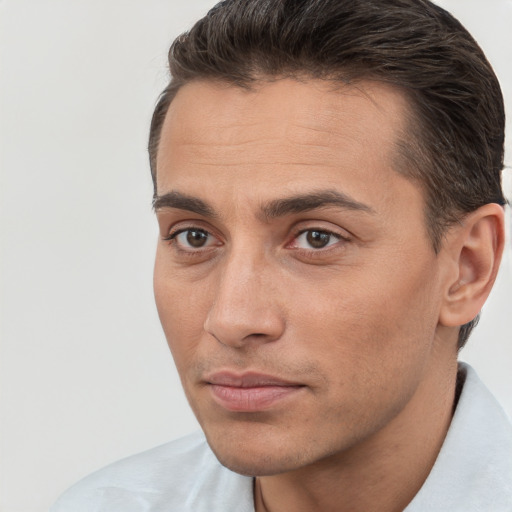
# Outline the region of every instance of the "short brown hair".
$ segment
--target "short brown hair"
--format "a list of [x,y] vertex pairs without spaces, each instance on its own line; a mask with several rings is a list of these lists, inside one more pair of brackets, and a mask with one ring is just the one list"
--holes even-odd
[[[427,227],[435,251],[439,250],[443,234],[447,227],[486,203],[506,204],[500,184],[503,166],[505,117],[503,99],[499,83],[482,50],[463,26],[446,11],[427,0],[225,0],[218,4],[188,32],[178,37],[169,50],[170,82],[161,95],[154,112],[149,137],[150,165],[156,194],[156,156],[163,122],[169,106],[177,91],[185,84],[198,79],[216,80],[246,88],[257,82],[288,77],[302,77],[348,83],[369,79],[385,82],[402,89],[411,106],[408,134],[402,134],[398,143],[397,170],[420,185],[425,194]],[[459,347],[463,347],[477,319],[460,328]]]

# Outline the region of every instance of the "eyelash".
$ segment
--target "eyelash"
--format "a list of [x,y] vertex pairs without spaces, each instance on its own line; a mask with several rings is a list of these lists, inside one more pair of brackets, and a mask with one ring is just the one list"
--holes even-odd
[[328,235],[342,241],[349,241],[350,239],[346,236],[344,236],[337,232],[326,229],[314,227],[310,228],[302,229],[293,235],[293,239],[295,240],[303,234],[305,233],[312,232],[316,232]]
[[171,231],[167,237],[162,238],[162,240],[167,242],[175,248],[179,252],[185,255],[192,256],[196,255],[200,252],[204,252],[208,248],[204,249],[200,248],[196,250],[192,249],[184,249],[180,247],[176,240],[176,239],[180,234],[185,233],[189,231],[195,231],[204,233],[208,235],[213,236],[211,232],[206,229],[200,227],[194,226],[189,226],[187,227],[180,228],[174,231]]
[[[295,251],[295,253],[304,258],[311,260],[324,258],[328,255],[344,249],[344,244],[348,243],[352,240],[348,237],[337,232],[326,229],[311,227],[312,228],[302,229],[293,234],[292,241],[287,244],[287,246],[295,242],[304,234],[310,232],[316,232],[325,234],[336,239],[336,242],[325,247],[316,249],[314,248],[307,248],[297,247],[291,249]],[[340,241],[343,245],[339,245]]]
[[193,227],[189,227],[185,228],[182,228],[170,233],[167,237],[162,238],[163,241],[172,241],[180,234],[185,232],[194,230],[199,231],[201,231],[210,234],[207,230],[201,228]]
[[[214,236],[211,232],[203,228],[195,226],[188,226],[173,231],[166,237],[161,240],[168,242],[181,254],[186,256],[193,257],[212,249],[212,247],[200,248],[194,249],[192,248],[184,249],[177,243],[176,239],[179,235],[188,231],[195,231],[202,232],[210,236]],[[339,242],[351,242],[350,238],[341,234],[327,229],[323,229],[315,227],[305,229],[301,229],[293,234],[292,241],[286,244],[287,247],[305,233],[312,232],[318,232],[335,238]],[[291,249],[310,258],[319,257],[328,252],[339,249],[334,243],[323,248],[304,248],[296,247]]]

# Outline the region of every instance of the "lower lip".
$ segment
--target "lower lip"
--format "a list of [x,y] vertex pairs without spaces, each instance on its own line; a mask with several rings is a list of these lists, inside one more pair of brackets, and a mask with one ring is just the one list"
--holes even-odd
[[229,411],[240,412],[254,412],[263,411],[268,409],[285,399],[289,398],[299,392],[304,386],[271,386],[249,387],[245,388],[239,387],[234,387],[211,384],[209,386],[214,400],[221,406]]

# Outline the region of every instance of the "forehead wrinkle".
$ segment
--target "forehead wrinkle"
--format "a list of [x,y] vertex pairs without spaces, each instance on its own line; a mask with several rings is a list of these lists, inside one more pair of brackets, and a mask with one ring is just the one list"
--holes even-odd
[[[272,164],[317,165],[328,166],[339,160],[339,152],[357,143],[355,130],[338,133],[335,129],[329,130],[294,125],[288,132],[271,136],[267,134],[257,135],[244,133],[242,129],[236,137],[229,138],[215,135],[213,140],[211,134],[194,140],[180,141],[180,155],[186,165],[192,162],[196,164],[244,165],[248,164],[261,165]],[[332,151],[336,143],[337,149]]]
[[[249,121],[243,118],[234,120],[202,119],[202,126],[196,126],[185,135],[182,131],[178,131],[175,136],[182,146],[186,146],[213,149],[217,148],[222,150],[232,147],[250,146],[295,145],[307,145],[325,148],[330,148],[328,141],[334,137],[346,139],[349,143],[353,143],[357,137],[354,131],[360,131],[357,126],[351,126],[350,131],[339,129],[339,114],[334,111],[325,112],[309,111],[303,108],[300,112],[289,112],[285,117],[272,113],[257,121]],[[260,117],[265,113],[259,112]],[[351,115],[358,117],[357,113]]]

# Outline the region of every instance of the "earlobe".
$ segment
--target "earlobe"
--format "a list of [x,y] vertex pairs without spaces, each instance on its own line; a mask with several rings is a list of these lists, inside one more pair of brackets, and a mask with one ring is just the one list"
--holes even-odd
[[455,264],[456,272],[451,275],[446,287],[446,291],[440,315],[440,324],[445,326],[454,327],[463,325],[475,318],[481,310],[491,290],[497,275],[504,247],[504,209],[499,205],[494,203],[485,205],[467,215],[460,226],[455,227],[447,242],[451,258]]

